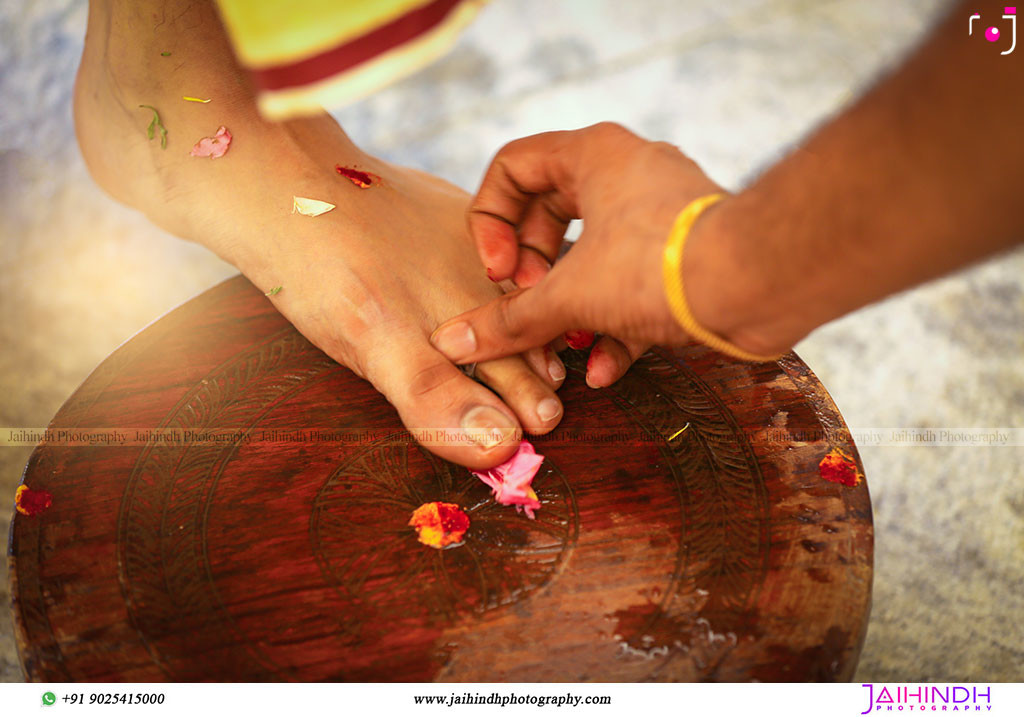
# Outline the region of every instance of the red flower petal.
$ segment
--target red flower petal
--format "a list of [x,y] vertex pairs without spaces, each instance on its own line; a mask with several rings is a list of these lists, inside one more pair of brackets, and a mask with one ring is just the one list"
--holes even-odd
[[376,175],[351,168],[342,167],[341,165],[336,165],[335,169],[338,174],[350,180],[352,183],[361,188],[365,188],[370,187],[373,183],[374,178],[379,179]]
[[568,345],[574,349],[584,349],[590,346],[593,342],[595,336],[593,332],[584,330],[573,330],[565,332],[565,339]]
[[206,137],[199,140],[190,151],[190,155],[194,157],[203,157],[218,158],[223,156],[228,150],[232,140],[232,136],[225,126],[221,126],[213,137]]
[[52,494],[45,490],[33,490],[25,485],[21,485],[16,489],[15,499],[15,503],[17,511],[22,514],[30,517],[38,515],[50,507],[52,503]]
[[408,524],[416,529],[419,541],[424,544],[438,549],[461,543],[470,524],[469,518],[457,504],[438,502],[430,502],[422,505],[414,511]]
[[863,477],[852,457],[840,449],[836,447],[819,462],[819,471],[822,478],[829,481],[839,483],[851,487],[856,486]]

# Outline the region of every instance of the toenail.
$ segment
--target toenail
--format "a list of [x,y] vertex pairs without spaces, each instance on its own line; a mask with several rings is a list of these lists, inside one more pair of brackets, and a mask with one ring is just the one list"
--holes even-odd
[[474,352],[477,347],[476,337],[471,326],[464,322],[459,322],[439,328],[431,338],[431,343],[450,360],[455,361],[461,360]]
[[552,380],[558,382],[563,380],[567,374],[564,366],[561,361],[556,358],[552,358],[548,363],[548,372]]
[[561,413],[561,405],[555,398],[546,398],[539,402],[536,409],[538,417],[545,422],[551,421]]
[[471,440],[485,449],[490,449],[504,442],[514,434],[516,429],[511,419],[501,412],[493,408],[485,406],[478,406],[465,413],[461,424],[462,428]]

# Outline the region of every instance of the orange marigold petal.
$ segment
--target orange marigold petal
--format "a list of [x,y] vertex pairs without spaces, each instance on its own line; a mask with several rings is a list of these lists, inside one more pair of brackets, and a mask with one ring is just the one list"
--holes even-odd
[[432,502],[421,505],[413,512],[408,524],[417,530],[418,540],[427,546],[440,549],[461,543],[470,525],[469,518],[457,504],[438,502]]

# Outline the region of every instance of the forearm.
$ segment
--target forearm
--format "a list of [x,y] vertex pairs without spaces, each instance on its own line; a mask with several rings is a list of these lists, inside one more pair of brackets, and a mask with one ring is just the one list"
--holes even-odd
[[[824,126],[801,147],[736,196],[708,214],[700,227],[702,248],[695,251],[695,265],[714,263],[700,254],[719,241],[729,261],[720,269],[731,272],[739,285],[726,290],[719,307],[700,307],[720,322],[717,330],[743,345],[745,337],[782,335],[789,345],[819,325],[883,297],[945,273],[1012,245],[1024,235],[1024,217],[1018,196],[1024,177],[1024,145],[1017,136],[1024,117],[1024,78],[1018,56],[1001,56],[997,49],[967,36],[968,6],[961,5],[904,65],[872,90],[853,107]],[[712,275],[691,276],[696,300],[710,295]]]

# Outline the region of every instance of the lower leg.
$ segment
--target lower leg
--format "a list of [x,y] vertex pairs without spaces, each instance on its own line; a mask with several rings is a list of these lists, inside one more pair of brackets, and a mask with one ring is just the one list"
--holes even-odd
[[[237,266],[259,288],[284,287],[271,300],[298,329],[324,351],[374,383],[396,407],[408,428],[485,429],[476,445],[430,447],[443,456],[471,466],[492,465],[512,454],[523,426],[532,433],[546,433],[558,423],[562,409],[554,393],[565,371],[551,351],[480,365],[478,373],[502,398],[466,377],[431,348],[426,338],[441,321],[492,298],[500,290],[487,279],[465,230],[464,215],[469,196],[437,178],[375,159],[358,149],[329,115],[279,123],[266,122],[257,113],[252,90],[236,63],[213,6],[176,0],[95,0],[90,5],[89,29],[75,91],[75,121],[82,153],[95,179],[113,197],[146,213],[153,221],[177,235],[203,244]],[[234,136],[229,153],[216,160],[192,158],[187,152],[198,138],[211,135],[223,124]],[[382,185],[363,190],[337,176],[334,165],[356,166],[383,177]],[[314,219],[290,213],[293,194],[328,201],[338,208]],[[154,106],[168,132],[166,148],[145,133],[153,112],[138,106]],[[213,99],[208,105],[182,101],[182,95]]]

